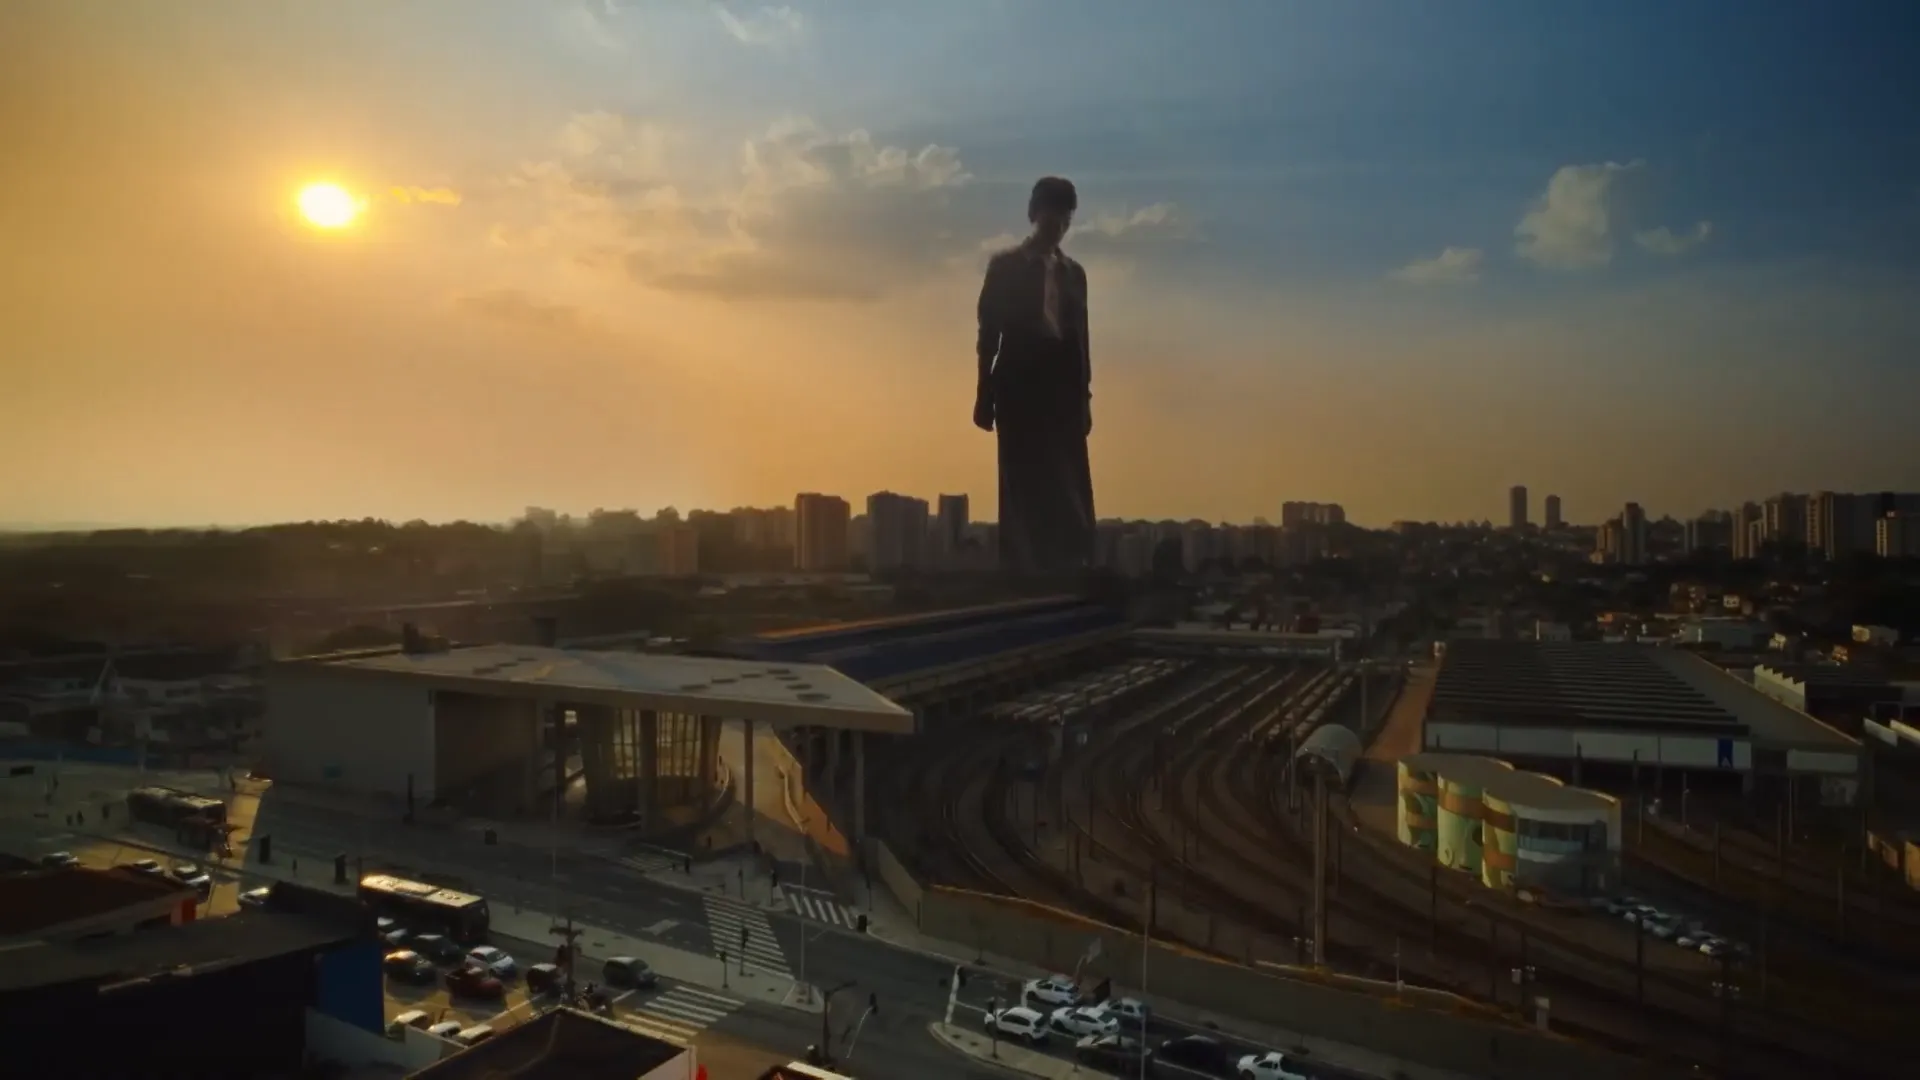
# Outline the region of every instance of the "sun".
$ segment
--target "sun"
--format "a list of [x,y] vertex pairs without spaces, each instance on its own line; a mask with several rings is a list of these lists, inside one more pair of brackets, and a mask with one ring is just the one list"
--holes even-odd
[[315,183],[304,188],[298,193],[297,202],[302,214],[310,224],[323,229],[340,229],[352,224],[359,216],[363,204],[344,188],[334,183]]

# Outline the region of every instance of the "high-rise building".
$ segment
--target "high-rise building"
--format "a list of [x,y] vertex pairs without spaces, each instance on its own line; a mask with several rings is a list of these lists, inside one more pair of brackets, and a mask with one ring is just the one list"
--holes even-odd
[[1783,493],[1767,499],[1764,505],[1764,534],[1766,542],[1775,545],[1803,545],[1806,540],[1808,528],[1807,524],[1808,496],[1789,493]]
[[926,500],[884,491],[868,496],[867,515],[872,535],[869,556],[869,568],[875,572],[922,569],[927,565],[926,550],[929,533],[929,507]]
[[1731,547],[1734,533],[1733,524],[1734,516],[1725,511],[1709,511],[1683,524],[1683,550],[1690,554]]
[[1516,531],[1525,529],[1530,523],[1529,516],[1528,489],[1523,485],[1516,485],[1510,488],[1509,497],[1509,528]]
[[938,512],[935,527],[934,553],[941,566],[951,568],[957,562],[970,520],[970,500],[966,494],[951,495],[943,494],[938,496]]
[[849,546],[850,507],[846,500],[836,496],[814,493],[803,493],[797,496],[794,510],[796,539],[795,546],[795,569],[807,572],[838,572],[847,570],[850,555]]
[[1894,510],[1879,518],[1875,524],[1875,539],[1874,552],[1881,558],[1920,558],[1920,515]]
[[1562,501],[1560,496],[1551,494],[1544,499],[1544,528],[1550,531],[1562,529],[1564,523],[1562,516]]
[[1290,501],[1282,504],[1281,522],[1282,528],[1306,525],[1336,525],[1345,523],[1346,519],[1343,505]]
[[1595,562],[1616,563],[1621,561],[1622,550],[1621,523],[1620,518],[1613,518],[1602,522],[1595,532],[1595,543],[1593,558]]
[[691,577],[700,573],[699,550],[699,531],[692,523],[680,522],[659,527],[657,537],[659,547],[656,565],[660,574],[671,577]]
[[1731,544],[1733,558],[1740,560],[1748,560],[1758,558],[1764,537],[1764,511],[1759,504],[1750,501],[1743,504],[1733,512],[1731,527]]
[[1625,504],[1620,520],[1620,547],[1619,562],[1628,565],[1644,565],[1648,560],[1647,533],[1647,519],[1643,509],[1636,501]]

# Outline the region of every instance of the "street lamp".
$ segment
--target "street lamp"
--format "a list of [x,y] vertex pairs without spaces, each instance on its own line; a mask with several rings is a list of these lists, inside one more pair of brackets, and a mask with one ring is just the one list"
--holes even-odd
[[849,980],[836,985],[822,994],[822,1023],[819,1051],[823,1065],[831,1065],[833,1061],[830,1021],[832,999],[834,995],[855,985],[855,981]]

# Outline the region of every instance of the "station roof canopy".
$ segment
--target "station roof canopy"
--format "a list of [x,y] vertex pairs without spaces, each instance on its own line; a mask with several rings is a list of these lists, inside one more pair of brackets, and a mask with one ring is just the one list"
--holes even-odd
[[620,708],[692,713],[789,725],[810,725],[908,735],[915,730],[913,713],[828,665],[509,645],[485,645],[424,652],[397,651],[282,661],[282,666],[296,666],[347,677],[410,683],[434,690]]
[[1129,625],[1122,613],[1078,596],[1047,597],[772,632],[729,643],[727,654],[760,661],[826,664],[869,685],[908,694],[931,685],[957,683],[988,676],[1005,662],[1053,651],[1070,650],[1124,634]]

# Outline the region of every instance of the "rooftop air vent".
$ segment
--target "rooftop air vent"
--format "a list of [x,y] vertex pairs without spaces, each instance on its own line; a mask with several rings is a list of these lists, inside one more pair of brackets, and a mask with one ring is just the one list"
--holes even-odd
[[830,695],[823,692],[813,691],[811,692],[804,692],[797,695],[801,701],[811,703],[824,703],[830,699]]
[[708,689],[707,683],[689,683],[680,685],[680,690],[684,692],[698,692]]

